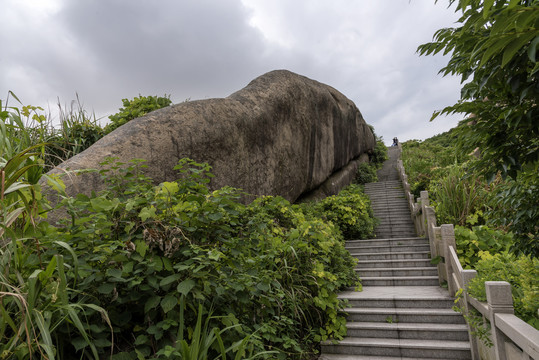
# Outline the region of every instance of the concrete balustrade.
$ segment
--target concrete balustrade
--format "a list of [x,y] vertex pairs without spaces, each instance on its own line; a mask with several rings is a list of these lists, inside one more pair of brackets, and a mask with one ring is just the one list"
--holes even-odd
[[470,314],[472,309],[477,311],[490,326],[490,337],[493,344],[492,348],[488,348],[472,334],[473,330],[468,323],[468,328],[473,360],[539,360],[539,331],[514,315],[513,303],[510,284],[503,281],[485,281],[485,288],[487,296],[487,302],[483,303],[472,297],[466,291],[467,285],[477,274],[475,270],[464,270],[458,258],[455,241],[454,228],[452,224],[436,225],[435,211],[430,205],[427,191],[422,191],[419,198],[414,201],[414,197],[410,192],[410,186],[407,180],[402,160],[398,160],[397,169],[401,180],[406,191],[406,197],[418,235],[428,237],[430,246],[431,256],[434,260],[439,257],[438,274],[440,284],[447,283],[449,293],[454,296],[461,288],[463,292],[459,305],[465,314]]

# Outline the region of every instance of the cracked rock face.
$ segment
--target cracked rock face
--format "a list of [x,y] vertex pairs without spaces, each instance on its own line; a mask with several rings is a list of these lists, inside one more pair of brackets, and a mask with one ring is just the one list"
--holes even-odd
[[[334,174],[375,147],[374,136],[354,103],[332,87],[285,70],[279,70],[267,73],[253,80],[249,85],[227,97],[181,103],[152,112],[142,117],[132,120],[98,141],[88,149],[63,163],[51,173],[60,173],[64,170],[95,169],[107,157],[118,157],[119,161],[126,162],[132,159],[145,159],[147,167],[144,171],[157,183],[178,179],[178,174],[173,168],[180,158],[188,157],[198,162],[208,162],[213,168],[214,177],[211,182],[211,187],[233,186],[255,195],[279,195],[293,202],[302,195],[316,190]],[[97,175],[91,173],[72,177],[64,177],[68,194],[85,193],[101,189],[103,184]]]

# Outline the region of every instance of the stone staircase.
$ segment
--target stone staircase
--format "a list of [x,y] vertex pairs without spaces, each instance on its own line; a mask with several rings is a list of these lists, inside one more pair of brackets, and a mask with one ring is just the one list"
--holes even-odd
[[439,286],[436,267],[430,263],[428,239],[417,237],[395,166],[399,155],[397,148],[389,148],[390,158],[378,173],[379,182],[365,185],[365,189],[371,201],[375,216],[380,220],[375,239],[347,241],[347,248],[358,260],[357,270],[362,280],[363,291],[357,292],[351,289],[340,294],[340,298],[347,299],[349,303],[347,323],[348,336],[338,343],[326,342],[322,344],[322,354],[319,360],[338,360],[367,359],[376,360],[443,359],[462,360],[471,359],[467,330],[463,317],[451,309],[454,303],[447,290]]

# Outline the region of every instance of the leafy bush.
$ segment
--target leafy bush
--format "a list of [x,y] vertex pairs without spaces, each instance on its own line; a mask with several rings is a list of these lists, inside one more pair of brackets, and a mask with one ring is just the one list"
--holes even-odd
[[320,201],[314,205],[314,210],[322,218],[333,223],[340,229],[345,239],[364,239],[373,237],[376,222],[373,215],[368,196],[364,194],[362,187],[358,185],[350,185],[344,189],[337,195],[328,197]]
[[534,257],[539,257],[539,207],[536,205],[539,204],[539,162],[533,168],[521,172],[515,181],[511,179],[507,179],[494,188],[493,195],[490,202],[490,208],[488,212],[488,223],[492,225],[501,227],[514,233],[516,240],[512,247],[512,251],[516,253],[522,253],[530,255]]
[[360,185],[368,183],[375,182],[378,180],[376,172],[376,168],[373,164],[369,163],[360,163],[358,167],[357,172],[355,178],[355,183],[360,184]]
[[378,167],[382,164],[388,159],[387,148],[383,142],[383,140],[375,135],[376,139],[376,142],[375,147],[372,154],[369,154],[369,159],[371,163],[375,164],[376,167]]
[[[46,231],[35,235],[40,241],[40,257],[44,262],[60,253],[69,264],[77,261],[77,265],[65,269],[67,285],[77,290],[72,302],[91,303],[106,309],[114,335],[113,342],[99,313],[88,313],[88,337],[101,356],[110,352],[148,357],[177,351],[181,301],[185,297],[185,324],[192,328],[197,322],[196,310],[200,304],[206,309],[214,309],[210,327],[225,328],[233,326],[230,331],[221,333],[223,342],[230,345],[250,335],[247,353],[275,350],[279,353],[262,355],[274,359],[290,359],[302,357],[325,338],[341,338],[346,332],[345,319],[340,313],[344,305],[337,297],[337,291],[345,287],[357,285],[359,280],[353,269],[356,262],[345,249],[342,236],[335,225],[324,221],[279,197],[263,197],[246,206],[239,202],[240,193],[230,187],[210,192],[206,186],[210,176],[208,165],[182,160],[177,168],[183,175],[181,179],[154,186],[138,169],[141,165],[123,167],[110,161],[102,173],[108,184],[108,189],[91,197],[80,195],[76,198],[67,198],[63,203],[73,218],[58,229],[46,226]],[[64,347],[79,356],[91,350],[82,337],[75,337]],[[367,204],[361,195],[348,191],[360,205],[356,213],[362,216],[368,216]],[[216,345],[207,351],[216,356],[220,350]],[[334,219],[341,227],[352,220]],[[27,266],[30,273],[39,265],[32,263]],[[344,206],[345,200],[335,202]],[[59,241],[69,247],[58,246]]]
[[481,301],[486,301],[486,296],[484,284],[485,281],[508,281],[511,285],[515,315],[527,322],[539,330],[539,317],[538,313],[539,307],[539,259],[524,255],[517,256],[507,253],[500,253],[492,255],[485,252],[475,266],[479,275],[469,283],[468,290],[471,295]]
[[123,107],[119,109],[119,112],[110,116],[111,123],[107,124],[104,129],[105,133],[107,134],[129,121],[142,116],[152,111],[169,106],[172,102],[170,99],[170,95],[165,94],[163,97],[151,96],[144,96],[134,97],[133,100],[123,99],[122,100]]
[[462,266],[469,269],[474,268],[477,263],[485,253],[495,254],[495,253],[508,251],[513,242],[513,234],[490,228],[484,225],[480,226],[476,226],[471,229],[457,225],[455,228],[455,237],[457,249],[457,253]]

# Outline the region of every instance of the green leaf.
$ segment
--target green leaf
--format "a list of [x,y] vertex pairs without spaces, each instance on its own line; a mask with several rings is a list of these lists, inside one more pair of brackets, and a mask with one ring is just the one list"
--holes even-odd
[[516,53],[536,35],[532,33],[530,34],[526,34],[516,38],[511,41],[504,51],[502,59],[502,65],[501,63],[502,69],[509,62],[511,61]]
[[115,286],[111,283],[102,283],[97,289],[98,292],[102,294],[110,294],[113,290]]
[[147,219],[152,218],[152,219],[156,218],[156,208],[152,206],[150,207],[146,207],[142,208],[139,214],[139,218],[140,217],[142,221],[146,221]]
[[155,308],[160,303],[161,299],[161,297],[159,296],[154,296],[149,299],[148,300],[145,305],[144,310],[145,313],[148,313],[148,311]]
[[115,278],[122,278],[122,271],[121,269],[111,268],[113,269],[108,269],[106,272],[107,276],[109,276]]
[[79,351],[89,345],[83,337],[77,337],[72,340],[71,343],[75,349],[77,351]]
[[483,46],[478,49],[478,52],[484,52],[480,62],[479,67],[483,67],[490,59],[502,51],[503,48],[513,41],[514,38],[511,36],[505,36],[505,37],[498,39],[495,41],[487,41]]
[[146,253],[146,252],[149,248],[149,246],[144,241],[140,240],[136,240],[135,243],[135,248],[137,253],[141,255],[140,256],[144,257]]
[[149,338],[145,335],[144,334],[137,336],[137,338],[135,340],[135,345],[142,345],[147,343],[148,341],[149,343]]
[[483,18],[486,19],[488,18],[490,11],[490,10],[493,5],[495,0],[484,0],[483,14]]
[[181,282],[177,287],[177,291],[185,296],[189,293],[196,284],[194,280],[190,279],[189,279]]
[[165,313],[166,313],[172,310],[178,303],[178,298],[175,296],[171,294],[167,294],[161,301],[161,307]]
[[534,38],[534,39],[528,48],[527,54],[528,53],[529,60],[535,63],[536,61],[537,47],[539,43],[539,35]]
[[103,197],[99,197],[97,198],[90,199],[90,203],[93,209],[100,212],[103,211],[110,211],[118,204],[111,200],[109,200]]
[[510,1],[506,9],[507,10],[509,10],[513,8],[518,5],[518,3],[522,0],[510,0]]
[[160,286],[162,286],[162,287],[170,284],[180,279],[184,275],[180,274],[173,274],[163,278],[160,282]]

